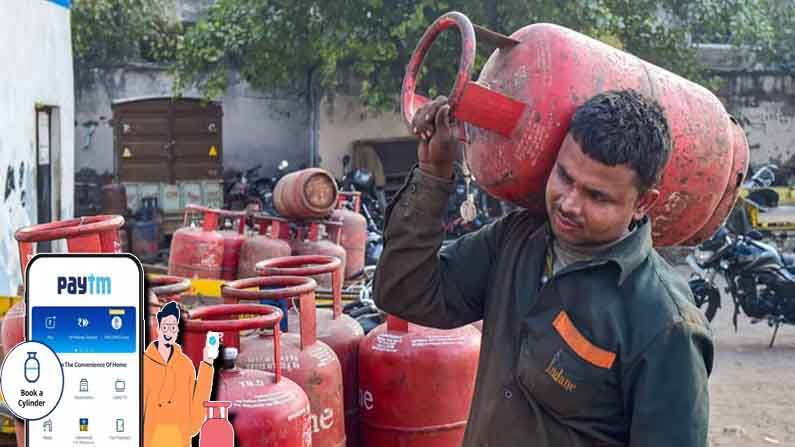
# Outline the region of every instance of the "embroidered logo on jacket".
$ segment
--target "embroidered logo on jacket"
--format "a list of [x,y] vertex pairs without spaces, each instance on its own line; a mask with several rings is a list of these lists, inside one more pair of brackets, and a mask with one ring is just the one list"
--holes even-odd
[[558,366],[561,354],[560,349],[550,361],[545,371],[546,374],[553,379],[553,381],[563,388],[566,392],[571,392],[576,391],[577,385],[567,378],[565,369],[559,366]]

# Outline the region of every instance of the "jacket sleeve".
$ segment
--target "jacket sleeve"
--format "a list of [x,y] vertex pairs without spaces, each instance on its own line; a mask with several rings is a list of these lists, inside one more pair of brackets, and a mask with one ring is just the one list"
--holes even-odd
[[213,378],[214,368],[203,361],[200,364],[197,378],[189,409],[190,414],[189,419],[190,422],[189,433],[191,437],[196,435],[200,430],[205,418],[206,412],[203,406],[204,402],[210,400]]
[[626,408],[631,417],[629,447],[707,447],[709,409],[708,378],[712,368],[714,350],[709,330],[698,324],[681,321],[672,325],[656,337],[638,360],[634,361],[624,377]]
[[428,175],[415,168],[386,211],[385,222],[384,249],[378,263],[375,276],[374,297],[378,307],[389,313],[421,325],[445,329],[457,327],[483,318],[485,293],[489,285],[503,223],[499,221],[476,232],[464,236],[440,251],[445,235],[443,224],[449,197],[454,187],[453,182]]

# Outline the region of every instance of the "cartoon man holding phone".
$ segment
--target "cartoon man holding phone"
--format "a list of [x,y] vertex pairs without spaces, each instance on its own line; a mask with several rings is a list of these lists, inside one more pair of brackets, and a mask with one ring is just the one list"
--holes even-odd
[[184,446],[191,446],[191,439],[198,433],[206,417],[202,402],[210,400],[214,369],[212,365],[218,354],[217,347],[205,346],[197,377],[193,363],[176,342],[179,330],[180,310],[176,302],[172,301],[164,305],[156,315],[158,323],[158,338],[149,345],[144,354],[143,386],[144,390],[144,447]]

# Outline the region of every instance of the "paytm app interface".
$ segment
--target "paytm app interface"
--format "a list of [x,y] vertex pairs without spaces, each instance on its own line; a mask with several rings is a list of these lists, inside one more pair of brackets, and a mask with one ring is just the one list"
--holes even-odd
[[[115,271],[106,267],[99,270],[96,262],[82,269],[70,264],[81,259],[52,258],[63,262],[68,260],[70,273],[64,274],[64,268],[47,269],[52,277],[45,281],[33,278],[40,285],[29,289],[29,339],[46,344],[58,355],[64,371],[64,387],[60,402],[50,415],[38,421],[28,421],[29,446],[140,446],[140,333],[139,296],[138,273],[132,274],[129,267]],[[124,261],[126,258],[108,258],[101,261]]]

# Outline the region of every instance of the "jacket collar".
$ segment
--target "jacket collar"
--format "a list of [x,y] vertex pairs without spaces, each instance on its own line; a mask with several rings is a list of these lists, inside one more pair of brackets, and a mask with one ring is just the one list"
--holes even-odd
[[167,365],[170,361],[173,358],[177,355],[182,353],[181,347],[176,343],[172,343],[171,347],[171,351],[168,362],[164,362],[163,359],[158,350],[157,341],[152,341],[147,348],[144,353],[144,355],[153,361],[162,365]]
[[[568,266],[557,274],[560,275],[609,263],[613,263],[619,268],[618,285],[620,286],[648,257],[652,249],[651,220],[645,217],[642,222],[626,237],[618,243],[610,246],[603,252],[596,254],[591,260],[576,262]],[[539,231],[546,240],[547,248],[551,247],[553,235],[548,221]]]

